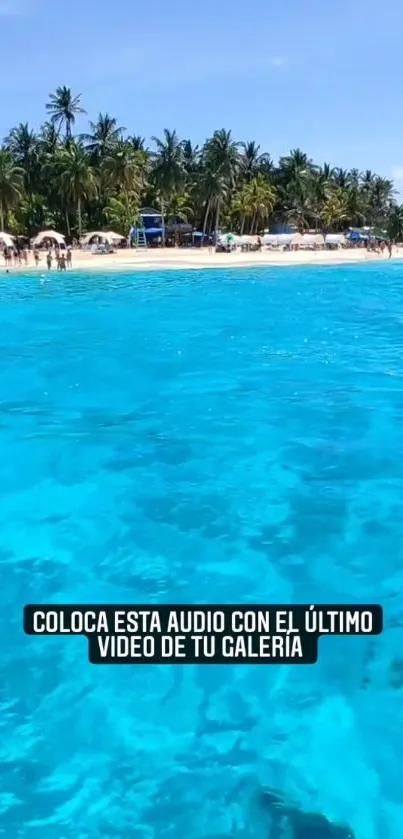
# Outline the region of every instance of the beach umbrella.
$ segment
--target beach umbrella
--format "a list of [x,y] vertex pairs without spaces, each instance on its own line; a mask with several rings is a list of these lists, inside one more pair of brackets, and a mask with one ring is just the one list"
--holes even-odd
[[5,246],[9,248],[15,247],[14,246],[14,237],[13,237],[9,234],[1,230],[0,235],[0,242],[2,242],[4,247]]
[[65,239],[63,235],[55,231],[51,230],[46,230],[40,232],[33,240],[33,245],[36,246],[42,244],[46,240],[54,240],[57,244],[65,246]]

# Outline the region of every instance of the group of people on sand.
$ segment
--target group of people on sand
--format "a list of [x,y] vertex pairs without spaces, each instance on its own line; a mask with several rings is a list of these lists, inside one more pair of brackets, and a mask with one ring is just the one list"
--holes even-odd
[[20,266],[28,264],[28,250],[26,247],[22,248],[18,247],[9,247],[5,245],[3,249],[3,254],[4,260],[6,267],[10,267],[11,265]]
[[[54,253],[50,247],[46,254],[46,261],[48,270],[50,271],[55,260],[57,270],[62,271],[72,267],[72,249],[68,246],[65,252],[58,247],[54,247]],[[30,252],[27,247],[21,248],[4,246],[3,251],[4,261],[7,269],[13,265],[18,266],[28,265]],[[35,246],[32,251],[35,264],[38,268],[41,257],[39,249]]]
[[[47,267],[49,271],[52,269],[53,259],[54,257],[56,264],[56,269],[62,271],[66,271],[67,269],[72,267],[72,251],[70,247],[67,247],[66,252],[58,248],[54,249],[54,256],[51,249],[47,250],[46,259]],[[39,261],[39,253],[34,251],[34,257],[37,265]]]
[[365,248],[370,252],[374,252],[378,254],[383,255],[387,249],[389,260],[392,256],[392,242],[389,240],[370,239],[372,240],[366,240],[364,243]]

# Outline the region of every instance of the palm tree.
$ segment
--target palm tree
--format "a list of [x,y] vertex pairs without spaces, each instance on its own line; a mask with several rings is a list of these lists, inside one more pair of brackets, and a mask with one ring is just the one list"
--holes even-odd
[[224,177],[227,183],[229,189],[233,189],[240,164],[239,143],[233,140],[231,132],[221,129],[214,132],[213,137],[206,141],[203,151],[204,160],[207,167],[218,171],[220,175]]
[[360,179],[360,173],[358,169],[354,168],[349,171],[348,176],[348,180],[349,184],[358,186]]
[[291,149],[288,155],[280,158],[279,165],[281,171],[286,174],[288,180],[297,180],[303,176],[306,177],[312,172],[313,167],[313,163],[306,153],[303,152],[299,149]]
[[[131,208],[132,204],[138,205],[138,200],[141,189],[142,177],[142,165],[143,161],[141,152],[135,152],[130,142],[122,140],[119,140],[116,144],[109,148],[103,160],[101,170],[101,174],[104,184],[121,194],[124,198],[126,206],[126,214],[128,218],[131,214]],[[133,217],[129,226],[134,222]]]
[[327,197],[322,207],[321,213],[321,217],[323,224],[326,229],[333,227],[340,228],[348,216],[348,206],[346,192],[340,187],[336,187]]
[[342,168],[336,168],[334,172],[334,181],[337,186],[343,188],[347,187],[351,181],[351,177],[350,173],[346,170]]
[[131,144],[133,151],[138,152],[136,151],[146,152],[148,151],[146,147],[146,139],[140,135],[134,135],[128,138],[128,142]]
[[103,114],[99,113],[96,123],[90,121],[90,125],[91,133],[82,135],[81,140],[85,143],[88,150],[96,162],[101,161],[109,149],[118,143],[122,137],[125,129],[117,125],[117,119],[111,116],[107,113]]
[[48,157],[54,155],[57,150],[61,146],[59,133],[53,122],[45,122],[41,127],[39,135],[39,146],[42,154]]
[[126,193],[115,196],[110,196],[107,205],[103,211],[106,220],[110,228],[122,235],[127,236],[128,232],[133,224],[138,222],[139,216],[139,206],[137,197],[133,194],[128,195]]
[[102,168],[106,176],[107,181],[113,188],[126,193],[133,193],[139,190],[139,161],[138,154],[134,151],[129,142],[121,140],[108,150],[104,158]]
[[215,207],[215,233],[218,234],[221,209],[225,199],[230,200],[233,194],[240,164],[239,143],[233,140],[231,131],[221,129],[214,132],[213,136],[207,140],[203,148],[202,157],[205,176],[204,188],[207,195],[207,203],[205,221],[208,213]]
[[310,179],[309,189],[310,197],[310,206],[312,211],[312,215],[317,225],[319,222],[322,208],[329,197],[334,186],[335,169],[329,163],[324,163],[322,167],[318,167],[312,171]]
[[243,179],[249,182],[259,174],[269,175],[273,169],[273,164],[269,154],[260,152],[260,145],[252,141],[241,143],[242,153],[240,160],[240,165],[241,175]]
[[54,93],[50,94],[49,101],[46,105],[46,110],[50,115],[51,122],[57,127],[58,133],[64,125],[65,127],[65,135],[66,143],[70,143],[72,136],[72,127],[75,123],[76,115],[86,113],[80,104],[81,94],[73,96],[71,89],[65,86],[59,86]]
[[183,223],[188,223],[190,218],[194,215],[189,196],[186,192],[173,192],[166,206],[166,214],[169,219],[180,219]]
[[231,207],[231,214],[233,218],[237,218],[240,223],[240,235],[243,235],[246,222],[251,216],[253,212],[250,201],[250,195],[247,188],[248,184],[244,184],[242,188],[237,192],[235,194],[232,200]]
[[388,224],[388,234],[391,240],[395,242],[403,242],[403,206],[397,206],[393,208],[393,209],[389,217]]
[[162,245],[165,246],[165,202],[169,201],[172,195],[176,191],[180,191],[185,181],[185,164],[184,160],[183,147],[176,132],[164,128],[164,139],[160,139],[156,137],[151,137],[156,147],[156,151],[153,156],[154,164],[152,172],[153,180],[160,198],[162,219]]
[[37,162],[38,144],[38,139],[34,131],[30,129],[28,123],[20,123],[19,125],[11,129],[4,142],[4,147],[11,152],[15,162],[27,170],[27,175],[30,167],[34,166]]
[[275,205],[276,197],[276,192],[271,183],[262,175],[258,175],[247,185],[247,190],[252,217],[251,229],[251,233],[257,232],[267,221],[272,212]]
[[[224,175],[219,171],[209,168],[204,171],[201,183],[201,194],[203,197],[203,201],[205,208],[203,224],[203,236],[205,235],[210,217],[215,213],[215,219],[214,228],[216,235],[219,229],[220,213],[222,206],[228,197],[228,184]],[[211,224],[208,228],[211,229]]]
[[79,238],[82,234],[82,207],[83,201],[91,199],[97,193],[97,183],[96,176],[85,148],[81,143],[73,142],[66,149],[61,150],[55,161],[54,168],[55,174],[58,179],[62,193],[71,204],[75,206],[77,214]]
[[190,179],[194,178],[199,169],[201,153],[198,146],[193,146],[190,140],[182,140],[183,158],[184,166],[187,178]]
[[300,230],[309,226],[309,220],[316,215],[312,200],[312,189],[313,179],[317,171],[311,159],[299,149],[292,149],[288,155],[280,158],[277,179],[280,188],[278,194],[282,201],[285,217],[297,225]]
[[5,213],[15,207],[22,198],[24,189],[24,171],[21,166],[16,165],[10,152],[6,149],[0,149],[0,225],[2,230],[4,230],[5,220]]
[[231,207],[233,213],[239,216],[241,222],[240,233],[243,234],[246,221],[250,220],[249,232],[253,234],[259,230],[266,223],[274,208],[276,200],[276,191],[272,185],[264,175],[258,174],[249,182],[244,183],[240,191],[234,195]]
[[21,123],[11,130],[5,140],[5,148],[10,152],[15,163],[23,169],[24,173],[24,190],[28,199],[27,204],[28,213],[26,219],[30,228],[30,207],[34,193],[38,190],[40,182],[40,145],[39,140],[34,131],[29,128],[28,123]]
[[369,202],[371,210],[371,221],[375,224],[380,223],[385,220],[390,213],[395,203],[394,199],[395,191],[391,180],[377,176],[375,176],[372,181],[371,187],[369,193]]

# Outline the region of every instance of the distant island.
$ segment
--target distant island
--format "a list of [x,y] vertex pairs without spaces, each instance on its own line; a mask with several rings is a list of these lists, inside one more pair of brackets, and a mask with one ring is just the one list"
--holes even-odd
[[395,241],[403,239],[403,207],[398,204],[393,182],[370,171],[348,170],[325,163],[318,165],[299,149],[293,149],[276,163],[255,141],[238,141],[229,130],[219,129],[199,147],[189,139],[181,139],[175,130],[164,129],[160,138],[152,137],[149,145],[142,136],[132,134],[107,113],[100,113],[95,122],[89,121],[87,134],[74,133],[77,116],[86,114],[80,95],[74,95],[70,88],[63,86],[51,94],[45,108],[47,119],[37,133],[24,121],[9,131],[0,148],[0,228],[12,234],[31,236],[43,229],[55,229],[67,236],[80,238],[87,230],[112,229],[125,236],[139,219],[139,210],[144,205],[157,207],[165,219],[178,219],[205,234],[219,229],[255,234],[269,228],[279,230],[291,225],[298,230],[344,231],[350,227],[366,225],[379,230]]

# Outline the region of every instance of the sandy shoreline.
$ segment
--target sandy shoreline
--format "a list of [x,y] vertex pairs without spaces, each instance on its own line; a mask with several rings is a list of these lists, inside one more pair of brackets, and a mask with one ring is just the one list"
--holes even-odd
[[[100,271],[117,270],[132,270],[136,271],[149,270],[201,270],[211,268],[253,267],[264,266],[335,265],[361,263],[370,263],[387,260],[387,256],[370,253],[365,249],[352,249],[337,251],[297,251],[287,252],[265,251],[253,253],[234,252],[230,253],[217,253],[206,250],[170,248],[143,251],[124,249],[110,255],[95,255],[90,252],[77,250],[72,253],[72,270]],[[41,260],[38,267],[33,263],[32,255],[28,265],[8,267],[9,274],[32,272],[47,273],[45,254],[41,254]],[[403,248],[394,248],[392,260],[403,259]],[[5,273],[7,269],[4,264],[0,268],[1,273]],[[55,264],[52,273],[56,270]]]

